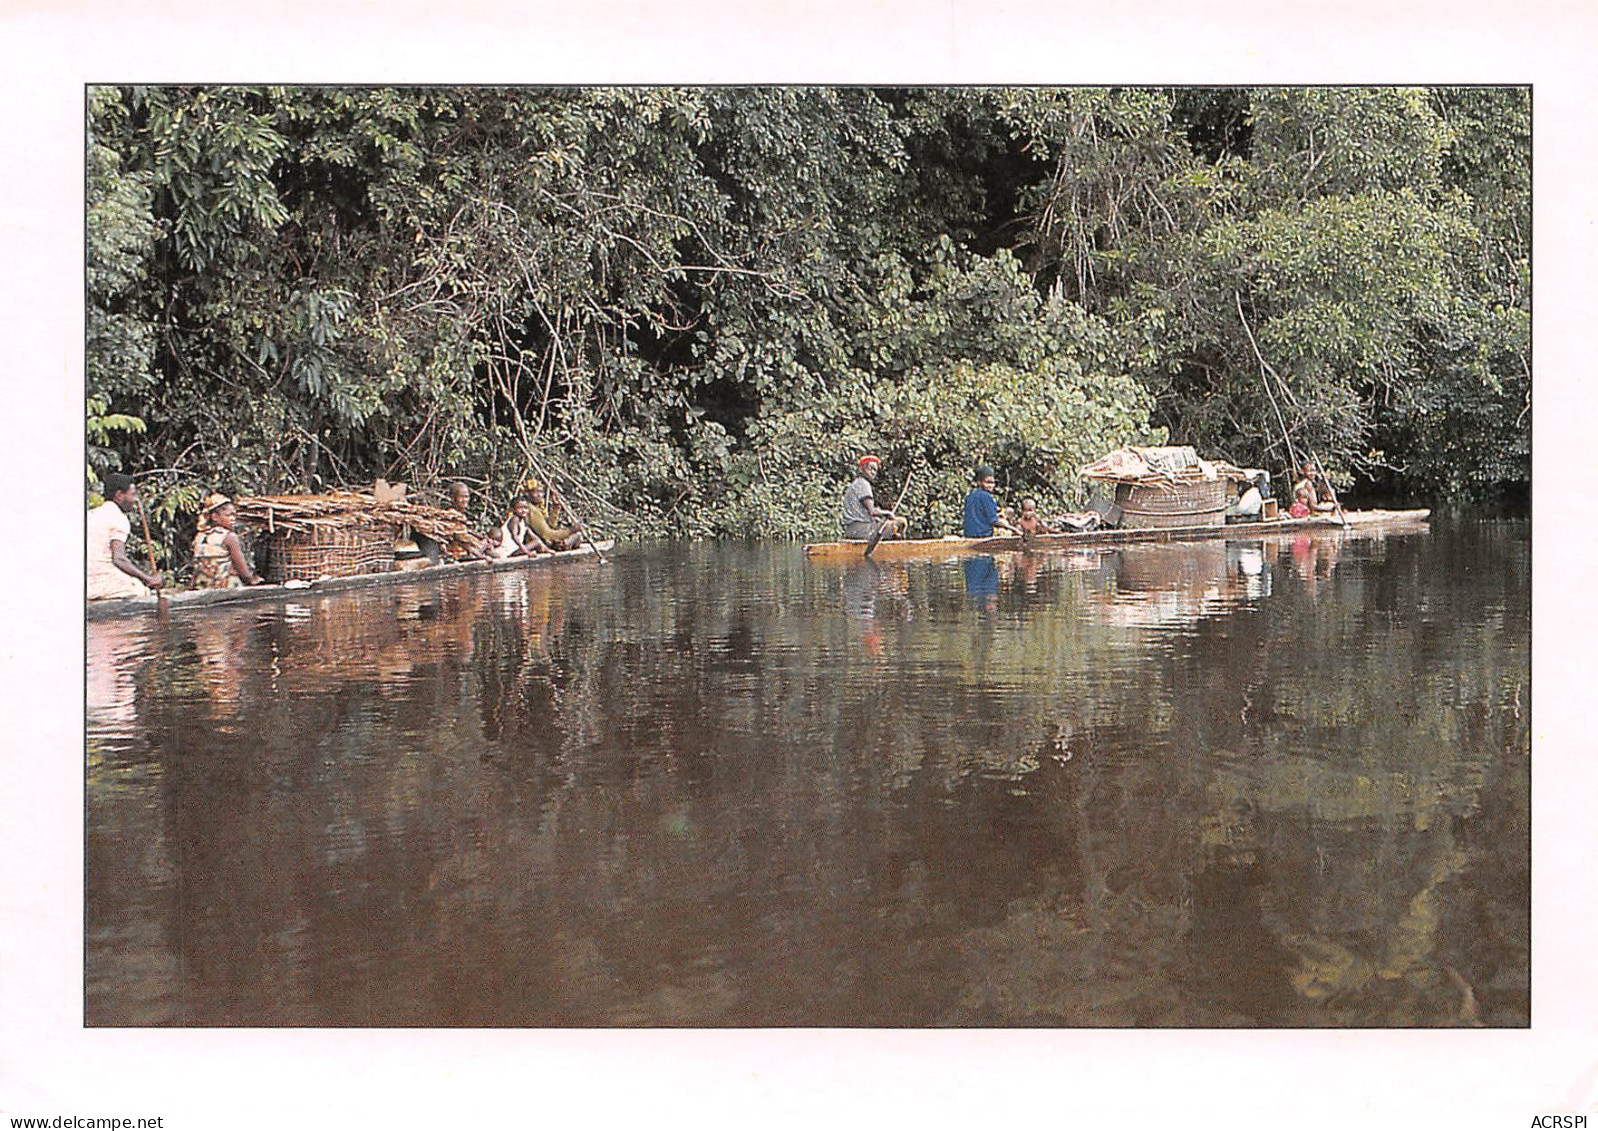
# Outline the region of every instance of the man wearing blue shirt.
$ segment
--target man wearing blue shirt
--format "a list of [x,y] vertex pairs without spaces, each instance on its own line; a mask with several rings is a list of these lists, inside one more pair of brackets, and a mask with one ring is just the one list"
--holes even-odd
[[995,472],[990,466],[982,465],[977,468],[973,476],[974,487],[965,500],[963,535],[972,538],[984,538],[992,536],[996,526],[1014,534],[1018,533],[1015,528],[1001,517],[992,490],[995,484]]

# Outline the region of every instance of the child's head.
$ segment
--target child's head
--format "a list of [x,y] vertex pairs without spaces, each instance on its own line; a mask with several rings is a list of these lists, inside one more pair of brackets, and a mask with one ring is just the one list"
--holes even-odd
[[504,533],[502,526],[494,526],[488,533],[489,539],[497,543],[503,539]]
[[1035,513],[1037,504],[1035,498],[1030,497],[1022,498],[1021,505],[1021,513],[1024,515],[1030,515]]

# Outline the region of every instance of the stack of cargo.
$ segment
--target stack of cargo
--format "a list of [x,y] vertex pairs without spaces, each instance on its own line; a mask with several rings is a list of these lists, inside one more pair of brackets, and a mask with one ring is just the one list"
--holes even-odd
[[1110,521],[1127,529],[1223,525],[1227,508],[1236,494],[1235,483],[1248,479],[1248,473],[1224,460],[1202,460],[1191,446],[1133,447],[1119,449],[1081,469],[1080,475],[1113,488],[1114,514]]

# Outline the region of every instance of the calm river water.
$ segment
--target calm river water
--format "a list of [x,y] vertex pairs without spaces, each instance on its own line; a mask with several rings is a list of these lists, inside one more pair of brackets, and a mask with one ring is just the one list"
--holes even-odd
[[87,625],[86,1019],[90,1025],[711,1026],[1523,1026],[1529,1022],[1529,527],[1522,521],[1460,521],[1398,533],[841,566],[813,565],[792,545],[643,548],[561,571],[502,573],[405,588]]

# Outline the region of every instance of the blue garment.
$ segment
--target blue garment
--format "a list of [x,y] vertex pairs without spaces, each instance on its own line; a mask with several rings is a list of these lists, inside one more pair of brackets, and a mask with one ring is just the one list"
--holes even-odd
[[998,506],[992,494],[983,488],[977,487],[967,496],[964,506],[964,520],[963,533],[965,537],[984,538],[992,535],[995,521],[999,518]]
[[996,598],[1000,587],[1000,581],[996,565],[996,559],[989,554],[965,558],[962,562],[967,597],[986,604],[986,598]]

